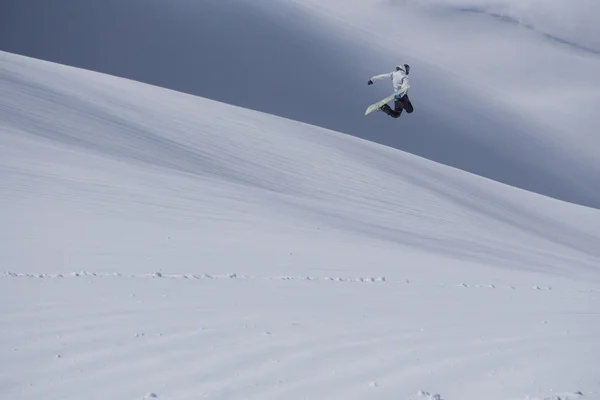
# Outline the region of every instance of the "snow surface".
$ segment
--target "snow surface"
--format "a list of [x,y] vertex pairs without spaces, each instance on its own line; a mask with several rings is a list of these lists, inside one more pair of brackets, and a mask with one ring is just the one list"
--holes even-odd
[[600,13],[600,3],[593,0],[581,0],[576,2],[565,0],[422,0],[418,1],[410,0],[403,3],[417,5],[435,10],[446,9],[468,12],[479,13],[521,26],[543,35],[547,38],[595,54],[600,54],[600,27],[595,20]]
[[0,276],[0,397],[14,399],[199,399],[325,398],[330,399],[599,399],[600,317],[600,211],[544,197],[345,134],[145,84],[2,52],[0,58],[0,264],[5,272]]

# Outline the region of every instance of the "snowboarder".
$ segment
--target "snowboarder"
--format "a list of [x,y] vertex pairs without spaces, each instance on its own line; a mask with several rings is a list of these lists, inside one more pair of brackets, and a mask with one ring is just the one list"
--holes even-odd
[[[397,65],[396,70],[392,72],[375,76],[368,81],[368,85],[372,85],[375,80],[390,79],[392,80],[394,91],[400,91],[403,85],[408,84],[408,76],[410,68],[409,64]],[[396,94],[394,101],[394,110],[387,103],[378,109],[378,111],[382,111],[394,118],[399,118],[404,109],[408,113],[412,113],[414,109],[406,93],[402,94]]]

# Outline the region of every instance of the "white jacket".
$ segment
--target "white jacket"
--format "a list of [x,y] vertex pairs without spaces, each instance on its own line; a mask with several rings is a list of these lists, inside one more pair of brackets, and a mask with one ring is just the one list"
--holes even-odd
[[371,78],[371,82],[372,81],[387,79],[391,79],[393,84],[393,88],[395,92],[397,92],[403,89],[407,89],[405,91],[406,93],[409,87],[410,87],[407,74],[402,70],[397,70],[392,72],[375,76]]

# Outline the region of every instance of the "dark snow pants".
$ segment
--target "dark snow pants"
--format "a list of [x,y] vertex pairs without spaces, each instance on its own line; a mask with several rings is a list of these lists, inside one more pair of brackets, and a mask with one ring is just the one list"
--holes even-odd
[[405,95],[399,99],[394,99],[394,110],[387,104],[383,106],[381,110],[391,117],[396,118],[400,117],[404,109],[408,113],[413,113],[414,109],[411,102],[407,95]]

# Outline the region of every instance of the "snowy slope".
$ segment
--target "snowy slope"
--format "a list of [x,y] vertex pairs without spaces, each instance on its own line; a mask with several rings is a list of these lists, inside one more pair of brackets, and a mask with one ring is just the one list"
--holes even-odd
[[[45,1],[4,0],[0,18],[0,50],[116,75],[332,129],[386,145],[498,181],[570,202],[600,208],[600,136],[600,103],[599,8],[597,0],[297,0],[127,0],[106,0],[81,4],[80,0]],[[363,116],[366,106],[390,93],[389,82],[365,85],[371,75],[390,71],[397,63],[411,63],[412,86],[409,94],[416,112],[397,121],[380,114]]]
[[0,277],[2,300],[0,308],[0,397],[15,399],[46,398],[74,399],[139,398],[153,394],[166,399],[231,398],[365,398],[416,399],[439,393],[446,399],[547,397],[552,395],[598,399],[600,256],[600,212],[530,193],[341,133],[131,81],[0,52],[2,75],[0,86],[0,262],[6,272]]

